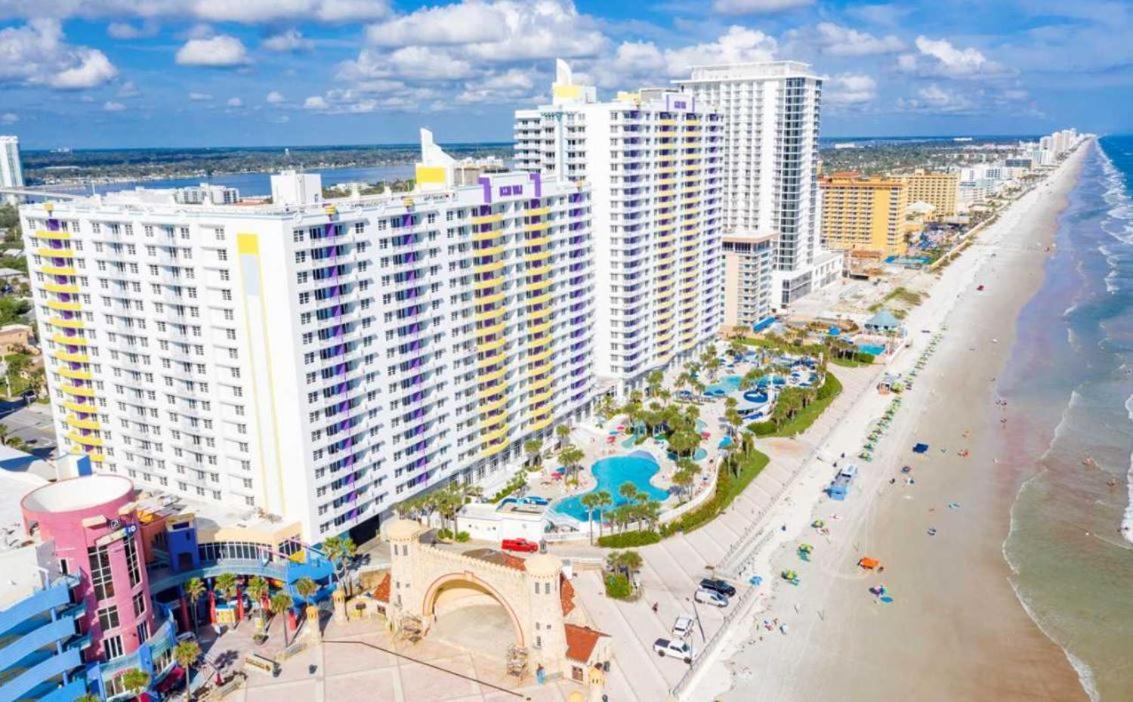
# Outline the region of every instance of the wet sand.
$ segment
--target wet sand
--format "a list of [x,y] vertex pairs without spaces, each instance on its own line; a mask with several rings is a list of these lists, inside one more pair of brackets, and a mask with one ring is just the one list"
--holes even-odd
[[[1087,699],[1063,651],[1043,634],[1026,613],[1012,589],[1001,547],[1010,527],[1010,510],[1020,484],[1031,474],[995,462],[1026,439],[1022,426],[1000,422],[1007,415],[997,401],[994,381],[1008,360],[1019,310],[1041,285],[1046,251],[1087,149],[1079,149],[1060,173],[1015,203],[944,276],[953,283],[935,287],[933,297],[910,317],[910,334],[922,348],[929,337],[921,328],[945,334],[870,463],[859,463],[862,471],[845,503],[821,498],[813,516],[824,518],[831,530],[829,539],[807,528],[794,543],[810,542],[816,547],[811,563],[802,563],[791,548],[776,554],[768,577],[790,567],[800,572],[801,585],[777,584],[770,603],[754,617],[788,623],[788,635],[753,627],[732,659],[733,688],[722,697],[727,700],[917,699],[922,700],[1082,700]],[[885,565],[884,573],[868,573],[855,566],[862,555],[874,556]],[[868,590],[883,583],[895,601],[882,605]],[[931,445],[924,457],[910,451],[917,440]],[[953,279],[968,275],[966,286]]]

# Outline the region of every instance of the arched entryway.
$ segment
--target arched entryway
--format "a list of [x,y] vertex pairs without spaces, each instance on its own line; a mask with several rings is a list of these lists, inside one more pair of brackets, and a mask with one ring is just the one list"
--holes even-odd
[[484,581],[469,573],[455,573],[440,577],[431,584],[425,596],[422,611],[431,624],[428,635],[429,639],[478,652],[497,651],[502,658],[511,645],[525,646],[524,635],[515,611],[501,594]]

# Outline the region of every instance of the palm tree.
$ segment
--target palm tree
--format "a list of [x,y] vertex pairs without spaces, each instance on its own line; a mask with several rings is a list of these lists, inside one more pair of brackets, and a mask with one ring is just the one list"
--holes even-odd
[[194,577],[187,581],[184,587],[184,593],[190,605],[192,612],[192,626],[195,632],[198,626],[197,619],[197,604],[204,595],[206,591],[206,585],[202,579]]
[[528,455],[528,463],[533,462],[538,463],[543,444],[542,439],[530,439],[524,442],[523,447],[524,452]]
[[630,482],[626,482],[621,485],[618,491],[621,496],[625,499],[627,503],[635,503],[639,495],[638,490],[634,484]]
[[662,385],[664,374],[659,370],[655,370],[646,375],[646,380],[649,396],[655,396]]
[[559,460],[566,469],[568,477],[572,478],[577,485],[577,475],[579,463],[585,458],[584,452],[577,447],[568,443],[560,452],[558,456]]
[[[599,492],[591,491],[581,496],[580,501],[583,507],[587,508],[587,512],[589,527],[589,540],[591,545],[593,545],[593,522],[594,512],[598,509],[601,500]],[[600,513],[598,518],[601,519]]]
[[[293,606],[293,599],[288,593],[281,591],[271,596],[269,604],[270,608],[274,615],[282,615]],[[285,647],[289,646],[286,620],[285,617],[282,624]]]
[[700,472],[700,466],[693,460],[686,458],[680,458],[676,463],[677,468],[672,478],[673,483],[683,495],[687,493],[688,488],[692,485],[695,480],[696,475]]
[[102,702],[102,698],[97,695],[89,693],[84,693],[74,700],[77,702]]
[[555,428],[555,432],[558,444],[561,447],[571,435],[573,429],[567,424],[560,424]]
[[613,499],[611,494],[605,490],[600,490],[595,493],[596,497],[595,507],[599,512],[599,539],[602,535],[602,526],[604,514],[604,510],[613,504]]
[[[214,579],[213,588],[214,592],[222,597],[227,601],[235,599],[238,594],[238,580],[235,574],[226,572],[219,575]],[[237,603],[233,603],[235,606],[239,607]]]
[[149,686],[150,678],[149,674],[137,668],[131,668],[121,675],[121,681],[124,689],[131,694],[136,696]]
[[[349,566],[356,554],[357,548],[351,537],[347,536],[343,537],[331,536],[324,541],[322,550],[335,567],[336,578],[341,583],[349,578],[344,577]],[[349,596],[349,592],[345,593]]]
[[192,691],[191,687],[192,675],[192,667],[199,659],[201,655],[201,649],[196,641],[184,641],[177,644],[173,651],[173,658],[186,672],[186,701],[191,700]]
[[613,398],[609,395],[603,395],[598,401],[596,407],[595,412],[604,422],[609,420],[614,415],[614,403]]
[[262,629],[265,617],[263,609],[263,598],[268,595],[270,589],[266,579],[260,576],[255,576],[248,581],[245,590],[253,602],[253,605],[257,613],[261,628]]
[[[308,577],[302,577],[295,582],[294,587],[300,597],[308,607],[312,605],[312,599],[319,590],[319,585],[312,579]],[[313,626],[318,627],[319,623],[316,618],[316,622],[310,623]]]
[[722,364],[718,356],[713,355],[705,361],[705,366],[710,378],[714,381]]

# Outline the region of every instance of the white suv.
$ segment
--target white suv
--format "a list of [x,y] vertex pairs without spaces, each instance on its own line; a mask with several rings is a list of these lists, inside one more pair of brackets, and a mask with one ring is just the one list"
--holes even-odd
[[699,588],[695,593],[694,598],[696,602],[723,608],[728,606],[729,600],[727,597],[715,591],[704,588]]
[[662,657],[673,657],[678,658],[687,663],[691,663],[693,656],[693,651],[691,646],[687,643],[683,641],[673,641],[666,639],[657,639],[654,644],[654,650]]
[[691,632],[694,621],[692,618],[685,615],[679,615],[675,621],[672,630],[674,634],[683,639],[685,637]]

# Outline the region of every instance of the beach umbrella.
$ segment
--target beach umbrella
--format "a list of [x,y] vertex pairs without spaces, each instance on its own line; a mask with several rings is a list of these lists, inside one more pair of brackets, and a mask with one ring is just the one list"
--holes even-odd
[[821,528],[825,526],[825,524],[824,520],[820,519],[816,519],[812,524],[811,526],[815,528]]

